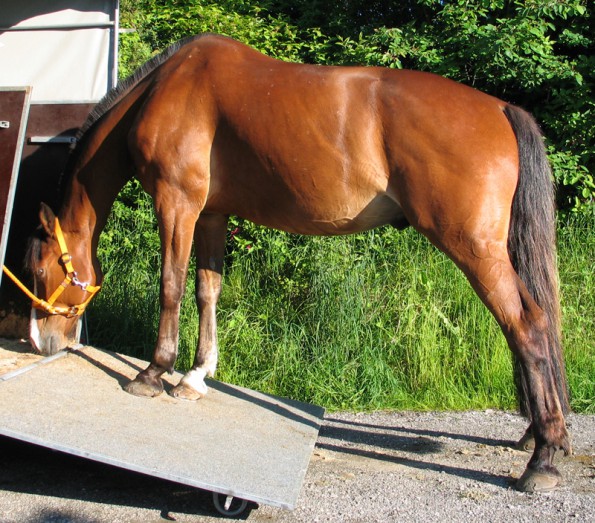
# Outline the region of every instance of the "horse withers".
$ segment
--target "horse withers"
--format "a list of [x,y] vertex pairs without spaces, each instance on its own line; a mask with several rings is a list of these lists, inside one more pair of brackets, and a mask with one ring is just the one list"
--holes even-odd
[[[179,311],[193,241],[196,249],[199,338],[194,364],[170,393],[176,397],[195,401],[207,393],[204,377],[214,375],[217,364],[216,304],[219,296],[228,216],[234,214],[265,226],[300,234],[333,235],[354,233],[386,224],[413,226],[456,263],[500,325],[518,364],[519,396],[531,423],[525,437],[534,441],[534,452],[518,486],[529,491],[552,489],[561,479],[552,461],[556,450],[571,451],[564,418],[568,402],[560,335],[555,254],[555,209],[551,175],[538,125],[524,110],[460,84],[428,73],[367,67],[324,67],[276,61],[224,36],[204,35],[175,44],[110,93],[89,116],[69,163],[64,201],[57,218],[47,206],[42,206],[40,236],[31,243],[29,262],[35,281],[35,293],[62,313],[36,303],[31,316],[31,343],[44,354],[68,345],[79,313],[103,278],[96,256],[98,238],[116,196],[127,180],[134,175],[153,199],[159,225],[162,253],[159,330],[152,361],[125,389],[135,395],[154,396],[163,392],[162,374],[173,369],[177,354]],[[66,244],[77,283],[62,284],[69,272],[61,243]],[[53,289],[64,287],[57,298]]]

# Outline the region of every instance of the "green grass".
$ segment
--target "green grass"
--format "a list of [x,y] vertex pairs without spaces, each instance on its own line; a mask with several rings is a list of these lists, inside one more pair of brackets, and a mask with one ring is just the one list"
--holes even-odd
[[567,373],[571,393],[572,407],[578,412],[595,413],[595,236],[595,214],[587,218],[573,218],[567,221],[566,226],[559,228],[559,263],[564,342]]
[[[331,409],[459,409],[514,408],[515,400],[510,352],[497,326],[458,268],[412,229],[402,231],[386,228],[351,237],[329,238],[293,236],[244,224],[241,233],[229,242],[222,298],[218,310],[220,353],[218,379],[263,391],[319,404]],[[156,334],[158,315],[159,246],[148,201],[142,200],[133,211],[118,203],[99,248],[107,282],[89,312],[90,337],[93,344],[149,359]],[[581,412],[595,412],[594,391],[595,301],[592,291],[595,244],[594,218],[581,218],[561,225],[559,250],[566,358],[573,408]],[[190,367],[197,339],[197,314],[193,296],[193,270],[182,307],[178,369]]]
[[[445,257],[412,231],[399,232],[388,229],[366,235],[342,238],[303,238],[298,249],[308,252],[309,270],[298,277],[275,263],[275,255],[251,255],[249,263],[234,263],[226,280],[220,323],[222,353],[220,378],[267,391],[321,403],[329,408],[366,409],[395,408],[404,409],[463,408],[514,405],[513,386],[493,376],[502,372],[511,374],[510,356],[492,319],[469,289],[466,280]],[[283,282],[296,277],[301,293],[297,298],[280,291]],[[257,299],[246,299],[245,288],[258,294]]]

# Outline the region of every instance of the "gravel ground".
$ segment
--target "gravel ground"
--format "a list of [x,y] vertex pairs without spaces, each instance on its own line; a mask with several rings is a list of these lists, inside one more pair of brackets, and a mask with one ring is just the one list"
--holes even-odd
[[[570,415],[569,424],[573,438],[574,456],[558,456],[556,461],[565,479],[564,485],[557,491],[546,494],[523,494],[511,487],[523,470],[530,455],[511,448],[526,428],[526,421],[513,413],[494,411],[453,413],[414,413],[408,412],[338,413],[327,414],[315,448],[296,509],[292,512],[263,505],[251,508],[242,518],[254,522],[424,522],[444,521],[473,522],[561,521],[595,522],[595,416]],[[148,523],[169,521],[188,522],[234,521],[219,516],[214,510],[210,493],[122,470],[5,438],[0,438],[0,523]]]

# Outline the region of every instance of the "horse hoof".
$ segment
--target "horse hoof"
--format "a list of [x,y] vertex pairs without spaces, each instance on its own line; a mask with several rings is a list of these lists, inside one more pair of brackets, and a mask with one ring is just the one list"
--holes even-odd
[[206,390],[202,392],[198,391],[197,390],[182,383],[180,383],[172,389],[169,393],[172,396],[176,398],[188,401],[196,401],[202,398],[206,395]]
[[516,449],[522,451],[529,452],[533,452],[535,445],[535,439],[531,433],[525,433],[521,439],[520,439],[516,445]]
[[516,486],[517,490],[524,492],[533,493],[548,492],[554,490],[559,487],[562,482],[561,476],[557,471],[547,472],[540,472],[527,468],[517,482]]
[[136,378],[123,387],[125,391],[133,395],[143,397],[153,397],[157,396],[163,392],[163,388],[162,384],[156,385],[147,383]]

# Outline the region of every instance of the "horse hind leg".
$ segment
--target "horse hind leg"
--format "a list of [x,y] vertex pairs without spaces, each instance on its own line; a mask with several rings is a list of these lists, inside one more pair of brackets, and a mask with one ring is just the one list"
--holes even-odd
[[212,377],[216,371],[218,356],[216,314],[216,307],[221,291],[221,284],[227,225],[227,217],[222,215],[202,215],[197,223],[194,236],[197,264],[196,287],[196,297],[199,314],[199,336],[198,345],[193,366],[182,378],[177,386],[170,392],[171,396],[187,400],[198,400],[206,395],[208,390],[204,377]]
[[523,330],[519,329],[512,337],[510,343],[518,359],[522,376],[526,383],[531,423],[519,444],[529,451],[533,448],[533,453],[525,471],[516,485],[519,490],[530,492],[547,491],[555,488],[562,482],[562,477],[553,463],[555,452],[562,449],[566,455],[571,454],[571,445],[565,422],[563,404],[559,394],[559,388],[557,384],[552,355],[553,349],[550,345],[547,331],[552,328],[545,314],[536,304],[522,282],[518,282],[523,309],[524,321],[527,327]]
[[570,451],[570,442],[559,397],[552,363],[548,337],[549,321],[544,312],[536,303],[512,266],[505,242],[473,241],[467,255],[460,251],[449,253],[466,275],[476,292],[497,320],[512,351],[518,359],[526,384],[531,423],[531,429],[535,442],[533,454],[523,475],[516,486],[522,491],[545,491],[558,487],[562,478],[553,463],[555,451],[562,449],[567,455]]

